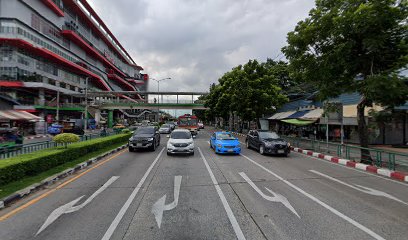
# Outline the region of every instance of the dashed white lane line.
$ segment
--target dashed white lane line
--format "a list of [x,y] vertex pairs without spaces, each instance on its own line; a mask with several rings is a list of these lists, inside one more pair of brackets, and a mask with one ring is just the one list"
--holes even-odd
[[121,220],[130,206],[137,194],[140,189],[151,171],[159,159],[165,149],[164,147],[160,152],[156,158],[147,170],[140,181],[127,200],[120,210],[119,212],[102,238],[102,240],[109,240],[113,234]]
[[211,169],[208,164],[208,163],[201,150],[199,146],[198,149],[205,165],[208,171],[214,185],[223,205],[229,219],[236,235],[238,240],[245,240],[245,237],[229,205],[227,200],[220,187]]
[[300,188],[289,182],[270,170],[266,168],[262,165],[256,162],[250,158],[242,154],[240,155],[246,158],[246,159],[264,170],[277,178],[291,187],[310,199],[333,213],[363,231],[375,239],[380,240],[385,240],[385,239],[370,229],[361,224],[347,216],[335,209],[323,202],[318,199],[312,195],[306,192]]

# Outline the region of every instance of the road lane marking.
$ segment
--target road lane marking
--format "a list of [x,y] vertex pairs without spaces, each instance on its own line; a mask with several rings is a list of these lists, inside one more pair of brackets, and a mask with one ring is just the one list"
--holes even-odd
[[245,237],[233,213],[229,205],[227,200],[220,187],[211,169],[208,164],[208,163],[201,150],[199,146],[198,149],[209,174],[223,205],[231,224],[237,237],[237,239],[241,240],[245,240]]
[[108,162],[127,151],[129,151],[126,149],[97,164],[96,165],[81,173],[72,178],[65,182],[52,189],[33,199],[19,207],[0,217],[0,222],[5,220],[10,217],[14,215],[28,207],[36,203],[49,195],[59,189],[78,179],[87,173],[104,164]]
[[287,198],[280,194],[274,192],[268,188],[266,187],[264,188],[268,191],[273,195],[272,197],[270,196],[265,195],[253,182],[244,172],[239,172],[239,173],[244,180],[260,195],[265,199],[272,202],[279,202],[281,203],[287,208],[300,219],[301,218],[299,215],[287,199]]
[[329,176],[325,174],[319,172],[315,170],[308,170],[311,172],[331,180],[341,184],[349,187],[358,191],[371,195],[375,196],[379,196],[391,199],[398,202],[403,204],[408,205],[408,203],[405,202],[399,199],[394,196],[384,192],[374,189],[360,185],[356,184],[349,184],[340,180]]
[[385,240],[384,238],[379,235],[368,228],[347,216],[332,207],[310,194],[306,192],[300,188],[286,180],[281,177],[270,170],[266,168],[262,165],[256,162],[250,158],[242,154],[240,155],[246,158],[246,159],[264,170],[277,178],[291,187],[310,199],[315,202],[322,206],[336,215],[345,220],[366,233],[371,236],[375,239],[380,240]]
[[136,196],[138,192],[141,188],[146,179],[157,162],[165,149],[164,147],[160,152],[156,158],[147,170],[140,181],[127,200],[120,210],[119,212],[102,238],[102,240],[109,240],[113,234],[117,227],[120,222],[128,209]]
[[36,236],[44,230],[62,215],[67,213],[71,213],[77,211],[81,209],[91,202],[94,198],[102,192],[108,187],[115,181],[120,177],[118,176],[113,176],[100,188],[95,192],[85,201],[81,204],[77,206],[73,206],[82,199],[85,195],[81,196],[74,200],[56,209],[52,212],[38,231],[35,236]]
[[178,204],[180,190],[181,184],[182,176],[175,176],[174,185],[174,198],[173,202],[169,204],[165,204],[166,198],[166,194],[162,197],[154,204],[152,208],[152,212],[154,215],[159,228],[160,230],[162,219],[163,213],[164,211],[168,211],[174,209]]

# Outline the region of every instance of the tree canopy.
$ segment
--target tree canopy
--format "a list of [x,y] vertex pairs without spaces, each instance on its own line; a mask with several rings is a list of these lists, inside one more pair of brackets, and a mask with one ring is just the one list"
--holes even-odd
[[290,63],[291,76],[301,82],[308,82],[313,84],[318,88],[320,96],[324,99],[337,96],[346,92],[358,92],[362,97],[357,109],[360,144],[364,147],[368,146],[367,126],[365,122],[364,108],[374,103],[390,107],[401,104],[408,100],[408,94],[407,79],[399,73],[406,68],[408,63],[408,29],[407,25],[408,11],[407,1],[387,0],[316,0],[316,6],[309,13],[309,17],[298,23],[294,30],[288,34],[287,39],[288,45],[282,49]]
[[210,108],[213,116],[222,117],[228,120],[229,114],[235,112],[243,121],[249,121],[260,118],[264,114],[275,110],[288,100],[286,96],[281,89],[290,85],[289,75],[284,73],[285,62],[275,62],[271,60],[260,64],[257,60],[249,60],[246,64],[235,67],[230,71],[224,74],[219,80],[219,84],[213,84],[210,88],[210,92],[206,99],[206,106]]

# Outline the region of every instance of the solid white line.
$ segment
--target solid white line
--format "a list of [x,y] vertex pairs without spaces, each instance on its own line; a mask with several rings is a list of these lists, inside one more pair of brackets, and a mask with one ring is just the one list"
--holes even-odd
[[286,180],[281,177],[265,167],[246,156],[241,154],[244,158],[258,166],[277,178],[291,187],[310,199],[315,202],[322,206],[336,215],[350,223],[368,234],[374,238],[378,240],[385,240],[381,236],[377,234],[368,228],[347,216],[335,209],[310,194]]
[[163,148],[158,155],[154,161],[147,170],[142,178],[125,203],[122,207],[119,212],[102,238],[102,240],[109,240],[113,234],[118,225],[133,201],[149,174],[159,159],[165,149],[166,148]]
[[245,237],[233,213],[229,205],[227,200],[220,187],[211,169],[208,164],[208,163],[201,150],[199,146],[198,149],[205,165],[208,171],[214,185],[223,205],[226,212],[233,228],[238,240],[245,240]]

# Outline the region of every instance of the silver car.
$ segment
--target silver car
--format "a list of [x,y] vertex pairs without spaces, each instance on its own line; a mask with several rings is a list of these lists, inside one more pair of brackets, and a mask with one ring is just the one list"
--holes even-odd
[[167,155],[169,155],[179,153],[189,154],[194,155],[194,144],[193,137],[189,130],[185,129],[176,129],[168,136],[169,138],[167,145]]

